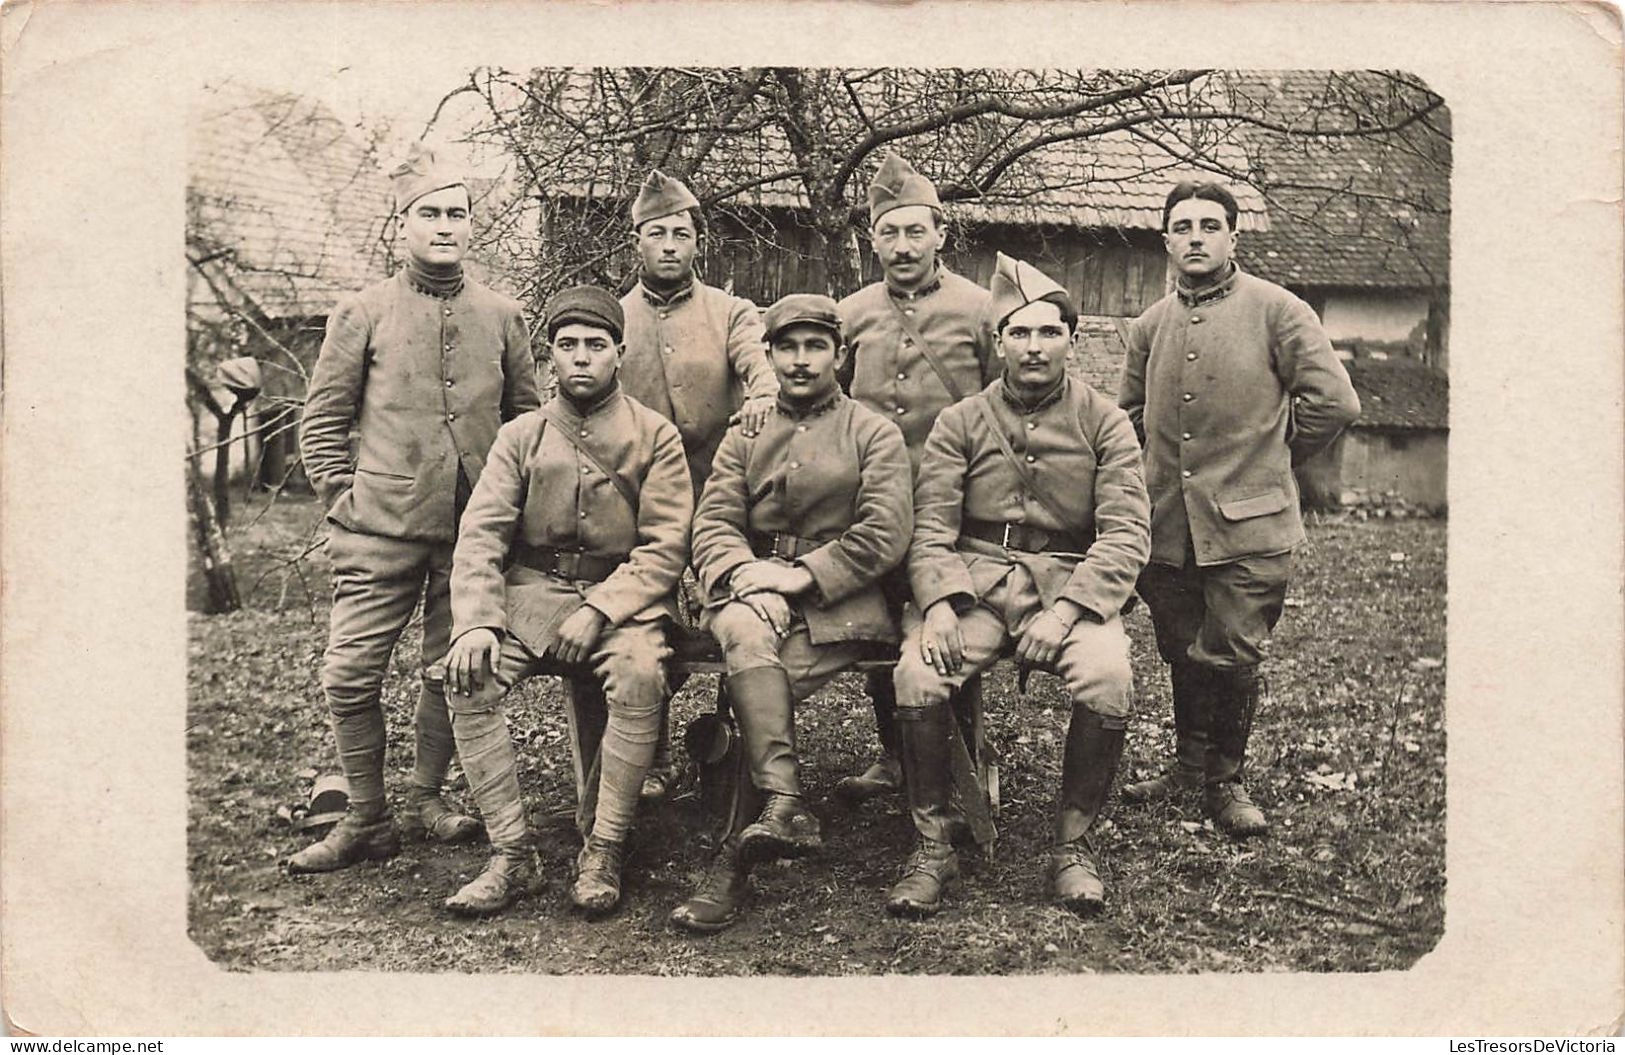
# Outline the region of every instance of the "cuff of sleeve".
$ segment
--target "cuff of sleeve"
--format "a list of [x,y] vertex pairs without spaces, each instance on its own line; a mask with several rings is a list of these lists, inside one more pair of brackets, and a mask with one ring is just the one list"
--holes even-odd
[[808,571],[825,604],[833,603],[856,591],[864,585],[845,569],[840,566],[833,552],[834,543],[827,544],[799,558],[796,562]]
[[1106,591],[1097,584],[1085,583],[1070,586],[1062,592],[1061,599],[1068,600],[1082,609],[1082,618],[1097,623],[1103,623],[1119,611],[1128,598],[1126,594],[1114,604]]
[[739,553],[734,553],[714,560],[702,573],[701,580],[706,597],[710,600],[719,601],[729,597],[728,583],[733,571],[755,558]]
[[958,574],[932,574],[911,577],[912,590],[916,603],[922,613],[933,604],[940,600],[947,599],[954,603],[955,610],[959,611],[975,602],[976,594],[968,569],[964,569]]

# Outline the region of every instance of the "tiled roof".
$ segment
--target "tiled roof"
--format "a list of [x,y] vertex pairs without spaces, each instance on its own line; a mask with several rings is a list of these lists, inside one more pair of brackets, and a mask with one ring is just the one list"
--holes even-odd
[[1361,401],[1361,413],[1354,427],[1406,429],[1431,429],[1448,428],[1449,408],[1449,376],[1442,370],[1410,360],[1400,359],[1378,360],[1363,357],[1347,361],[1345,365]]
[[[188,253],[213,258],[207,266],[216,282],[230,282],[272,319],[327,314],[339,296],[384,276],[387,253],[382,239],[389,210],[389,184],[360,140],[320,102],[228,82],[205,89],[192,113],[188,189]],[[207,287],[193,283],[193,309],[209,312],[214,301]]]
[[[1442,107],[1398,130],[1365,137],[1288,134],[1244,125],[1240,129],[1254,179],[1269,199],[1269,229],[1241,238],[1237,253],[1244,267],[1275,282],[1295,287],[1424,288],[1448,285],[1451,144],[1448,112]],[[1379,72],[1272,71],[1226,74],[1221,90],[1230,106],[1298,131],[1334,131],[1354,127],[1393,101],[1403,105],[1425,97],[1426,89],[1402,75]]]

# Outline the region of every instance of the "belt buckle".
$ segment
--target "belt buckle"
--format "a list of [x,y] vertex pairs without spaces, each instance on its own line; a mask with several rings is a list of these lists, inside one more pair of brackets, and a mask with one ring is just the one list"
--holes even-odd
[[1008,549],[1011,548],[1010,539],[1011,530],[1014,525],[1008,522],[1004,522],[1001,540],[1000,544],[1002,548]]
[[576,579],[580,568],[582,553],[577,551],[563,551],[556,554],[554,572],[557,577],[572,580]]
[[793,562],[793,545],[785,545],[786,534],[778,532],[774,532],[771,556],[775,558]]

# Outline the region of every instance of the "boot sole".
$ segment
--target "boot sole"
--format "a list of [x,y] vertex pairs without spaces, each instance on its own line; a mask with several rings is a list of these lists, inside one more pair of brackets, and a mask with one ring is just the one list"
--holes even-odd
[[397,856],[402,849],[398,842],[390,846],[368,850],[356,857],[328,866],[299,866],[290,858],[287,863],[287,869],[290,875],[308,875],[327,874],[344,870],[369,861],[384,861]]
[[943,907],[943,902],[939,900],[935,903],[889,902],[885,906],[888,914],[895,917],[913,919],[925,919],[937,915]]
[[748,864],[760,864],[779,859],[795,859],[813,855],[823,848],[821,836],[812,841],[800,842],[791,842],[769,832],[760,830],[754,832],[748,827],[741,833],[739,852],[742,860]]
[[1081,917],[1092,918],[1101,915],[1105,908],[1105,901],[1100,899],[1075,898],[1071,899],[1057,898],[1054,902],[1059,906]]
[[719,921],[702,921],[689,916],[680,915],[675,911],[668,916],[669,923],[676,928],[687,932],[699,934],[714,934],[729,929],[738,921],[742,914],[740,908],[735,910]]

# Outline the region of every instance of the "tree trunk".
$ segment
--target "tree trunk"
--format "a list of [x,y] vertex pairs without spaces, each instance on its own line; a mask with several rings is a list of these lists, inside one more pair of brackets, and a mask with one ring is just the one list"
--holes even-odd
[[213,486],[213,503],[218,523],[222,529],[229,523],[229,467],[230,437],[235,408],[225,415],[216,417],[217,429]]
[[201,469],[196,458],[187,458],[188,512],[208,588],[207,614],[219,614],[239,610],[241,603],[230,554],[224,535],[215,517],[211,501],[202,480]]

